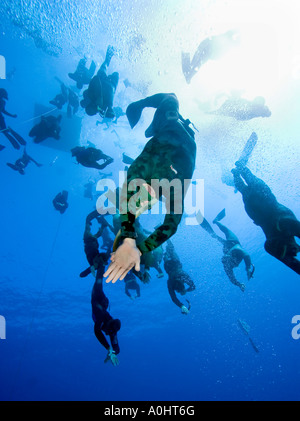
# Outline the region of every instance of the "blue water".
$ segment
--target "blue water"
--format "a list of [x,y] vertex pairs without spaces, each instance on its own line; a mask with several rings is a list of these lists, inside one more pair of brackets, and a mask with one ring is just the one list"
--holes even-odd
[[[7,72],[16,67],[13,79],[0,81],[0,87],[8,90],[7,110],[18,115],[17,119],[6,118],[7,122],[27,140],[27,152],[44,166],[28,165],[25,177],[5,166],[21,156],[2,135],[0,143],[7,147],[0,153],[1,217],[1,249],[0,314],[6,319],[6,340],[0,340],[0,400],[176,400],[300,400],[300,341],[292,338],[292,316],[300,314],[300,277],[264,251],[264,235],[245,213],[241,197],[221,182],[221,168],[231,168],[253,130],[258,134],[258,143],[249,162],[249,168],[268,183],[279,201],[289,207],[299,217],[299,100],[300,86],[297,44],[290,17],[299,20],[297,3],[292,1],[286,7],[282,1],[268,14],[268,2],[202,1],[149,0],[145,1],[1,1],[0,54],[5,57]],[[67,74],[75,69],[83,55],[101,65],[108,44],[114,45],[117,50],[109,69],[121,73],[114,104],[125,109],[130,102],[158,92],[175,92],[179,98],[182,114],[195,123],[198,152],[195,178],[204,179],[205,216],[210,222],[222,208],[226,208],[226,225],[234,231],[251,257],[256,269],[254,278],[248,282],[243,267],[236,274],[247,285],[244,294],[229,282],[221,265],[222,248],[199,226],[181,224],[172,241],[185,269],[194,280],[197,289],[188,296],[192,305],[190,313],[185,317],[171,301],[167,289],[167,277],[158,279],[154,270],[150,284],[141,286],[141,297],[133,302],[125,295],[123,282],[105,284],[105,293],[109,297],[111,314],[121,320],[122,327],[118,335],[121,350],[118,367],[103,363],[106,353],[94,336],[90,300],[93,278],[79,279],[79,274],[87,265],[82,242],[85,216],[95,208],[97,193],[93,202],[83,196],[84,186],[90,179],[98,181],[99,171],[76,165],[70,153],[70,145],[93,143],[115,159],[106,170],[117,183],[119,171],[123,171],[122,152],[136,157],[145,144],[144,132],[154,113],[148,109],[136,129],[131,130],[125,116],[107,129],[105,125],[96,125],[97,117],[89,117],[80,109],[75,132],[63,113],[63,137],[58,141],[36,145],[27,135],[39,118],[35,106],[53,107],[48,102],[60,91],[55,75],[69,86],[73,86]],[[223,32],[238,24],[243,27],[266,25],[267,31],[261,31],[261,43],[272,41],[270,48],[265,50],[265,62],[255,62],[256,74],[239,74],[223,81],[226,64],[210,63],[187,85],[181,71],[180,51],[194,52],[201,40],[210,35]],[[224,88],[242,88],[250,96],[263,95],[272,112],[271,118],[258,118],[243,122],[223,117],[208,116],[203,110],[213,102],[224,81]],[[69,191],[69,208],[62,216],[53,208],[52,199],[61,190]],[[43,39],[58,53],[57,58],[36,47],[29,33],[30,29],[38,29]],[[240,318],[250,326],[250,336],[260,350],[256,353],[236,322]],[[255,49],[244,52],[250,61],[239,62],[245,72],[252,62]],[[145,227],[153,227],[160,217],[143,216]],[[127,77],[135,87],[126,89],[123,82]],[[279,16],[284,16],[281,27],[277,26]],[[278,66],[265,72],[270,63]],[[210,72],[216,79],[209,79]]]

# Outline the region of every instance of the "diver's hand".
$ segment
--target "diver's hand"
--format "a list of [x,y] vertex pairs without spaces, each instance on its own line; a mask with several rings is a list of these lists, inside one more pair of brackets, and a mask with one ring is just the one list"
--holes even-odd
[[247,277],[249,281],[251,278],[253,278],[254,270],[255,270],[255,266],[252,264],[251,263],[251,268],[247,269]]
[[109,348],[107,356],[105,360],[104,359],[104,363],[106,363],[110,361],[113,365],[113,366],[117,366],[119,365],[119,361],[114,351],[110,348]]
[[14,118],[17,118],[17,114],[15,114],[10,117]]
[[189,314],[189,310],[183,305],[181,307],[181,313],[186,315]]
[[243,283],[239,284],[238,285],[242,292],[244,292],[246,287],[245,284],[241,284]]
[[121,246],[119,246],[115,253],[111,254],[111,262],[107,270],[103,276],[109,278],[106,280],[106,284],[110,282],[115,283],[118,279],[123,280],[129,271],[134,268],[138,273],[140,270],[140,258],[141,254],[140,250],[136,247],[136,243],[134,239],[126,238],[123,242]]

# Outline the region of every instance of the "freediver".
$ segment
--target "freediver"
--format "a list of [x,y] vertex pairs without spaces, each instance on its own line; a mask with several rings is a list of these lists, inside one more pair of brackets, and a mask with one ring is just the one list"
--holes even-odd
[[40,123],[34,126],[29,133],[29,136],[33,138],[33,143],[40,143],[48,138],[53,138],[59,141],[60,137],[60,133],[61,129],[60,124],[62,117],[61,115],[57,116],[58,117],[52,116],[42,116]]
[[200,224],[202,228],[206,230],[211,236],[219,241],[223,246],[223,253],[222,262],[226,273],[231,283],[239,287],[243,292],[245,289],[245,284],[238,282],[234,274],[233,269],[239,266],[243,259],[244,260],[248,281],[253,277],[254,269],[254,265],[252,264],[250,256],[241,245],[239,240],[233,232],[220,222],[226,215],[224,208],[216,217],[213,221],[219,228],[224,234],[226,238],[224,239],[218,236],[214,231],[206,219],[204,218],[202,223]]
[[[180,308],[182,313],[186,315],[189,313],[190,307],[189,301],[187,300],[188,304],[187,308],[177,297],[176,293],[184,295],[188,292],[195,290],[195,285],[193,281],[187,273],[183,270],[182,265],[178,256],[175,250],[174,246],[169,239],[167,242],[166,250],[164,254],[164,269],[168,275],[168,279],[167,284],[169,294],[174,304]],[[187,288],[186,289],[185,284],[187,284]]]
[[[105,154],[99,149],[92,147],[80,147],[78,146],[72,149],[71,148],[72,157],[76,157],[77,162],[82,165],[89,168],[93,168],[101,170],[103,169],[114,161],[113,158]],[[105,161],[101,164],[98,163],[99,159]]]
[[[6,123],[3,114],[9,117],[16,118],[17,118],[17,114],[12,114],[6,111],[6,104],[5,100],[8,100],[8,95],[7,91],[3,88],[0,88],[0,131],[10,142],[15,149],[20,149],[20,145],[24,146],[25,144],[26,146],[26,141],[17,133],[11,128],[6,126]],[[0,145],[0,152],[6,146]]]
[[[134,161],[128,169],[127,179],[122,188],[122,198],[120,207],[121,229],[120,239],[122,243],[111,257],[111,264],[103,276],[108,277],[106,282],[122,280],[128,272],[134,267],[138,273],[140,269],[140,258],[142,254],[152,251],[174,235],[182,218],[184,206],[184,198],[195,167],[196,151],[196,144],[194,138],[194,131],[189,127],[190,121],[183,119],[179,112],[179,103],[175,94],[160,93],[130,104],[127,108],[126,114],[132,128],[137,124],[145,107],[156,108],[153,120],[145,133],[146,137],[152,137],[147,143],[142,152]],[[150,183],[153,179],[159,181],[163,179],[169,182],[175,181],[178,189],[171,189],[169,199],[166,203],[166,216],[161,226],[157,227],[151,235],[139,244],[135,243],[137,235],[134,226],[137,210],[142,209],[137,206],[132,208],[132,196],[138,191],[145,191],[148,196],[148,207],[152,205],[152,200],[158,200],[162,196],[162,191],[155,192]],[[141,187],[135,180],[141,179],[146,182]],[[135,183],[135,187],[128,191],[128,183]],[[133,205],[138,203],[134,200]]]
[[279,203],[268,185],[262,180],[257,177],[245,166],[241,162],[237,161],[236,166],[232,171],[234,178],[234,183],[236,188],[242,195],[245,211],[255,224],[261,227],[266,237],[266,241],[264,245],[265,251],[286,265],[298,274],[300,274],[300,262],[296,257],[300,250],[300,247],[295,240],[295,237],[300,238],[300,222],[289,208]]
[[31,161],[32,162],[37,166],[41,168],[42,164],[40,164],[27,154],[26,150],[25,148],[22,157],[16,160],[15,163],[16,164],[7,163],[8,166],[12,169],[19,172],[22,175],[26,174],[25,173],[25,169]]
[[119,73],[115,72],[110,75],[107,75],[107,71],[112,57],[114,54],[114,47],[108,46],[105,59],[100,68],[96,76],[93,77],[89,84],[88,89],[83,92],[83,99],[80,103],[85,110],[88,116],[93,116],[99,113],[103,118],[114,119],[116,116],[113,107],[113,101],[119,79]]

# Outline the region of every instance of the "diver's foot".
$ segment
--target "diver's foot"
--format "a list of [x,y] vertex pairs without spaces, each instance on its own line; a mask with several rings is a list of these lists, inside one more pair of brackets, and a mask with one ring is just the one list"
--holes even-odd
[[244,292],[246,287],[244,284],[240,284],[238,285],[242,292]]

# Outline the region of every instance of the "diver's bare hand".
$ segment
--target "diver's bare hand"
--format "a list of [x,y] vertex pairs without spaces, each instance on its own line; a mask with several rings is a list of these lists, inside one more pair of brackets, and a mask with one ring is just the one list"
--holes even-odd
[[136,271],[140,271],[140,259],[141,253],[137,247],[134,239],[126,238],[123,242],[121,246],[119,246],[115,253],[111,257],[111,262],[107,270],[103,276],[109,278],[106,280],[106,284],[110,282],[115,283],[118,279],[123,280],[127,274],[131,269],[135,268]]

